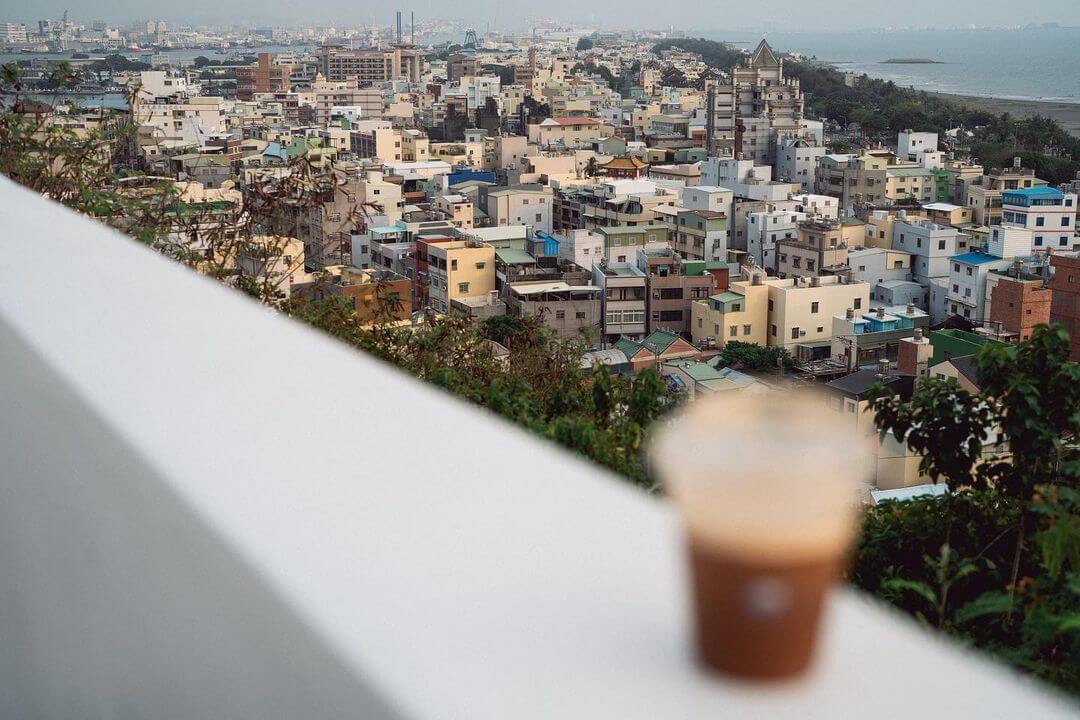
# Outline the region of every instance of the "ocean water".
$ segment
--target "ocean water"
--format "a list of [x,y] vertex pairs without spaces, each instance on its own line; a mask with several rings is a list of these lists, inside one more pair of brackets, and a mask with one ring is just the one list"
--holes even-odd
[[[797,52],[835,63],[839,69],[891,80],[900,85],[933,91],[990,97],[1080,103],[1080,27],[1034,27],[1018,29],[975,29],[870,31],[834,33],[768,33],[765,37],[777,50]],[[761,35],[716,31],[706,34],[711,39],[730,41],[751,48],[761,39]],[[883,64],[889,58],[927,58],[943,64]]]

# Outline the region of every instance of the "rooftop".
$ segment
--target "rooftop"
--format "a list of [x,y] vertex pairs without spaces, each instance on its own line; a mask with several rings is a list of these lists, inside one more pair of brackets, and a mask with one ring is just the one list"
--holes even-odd
[[1003,258],[978,251],[972,251],[963,254],[951,257],[951,261],[972,265],[978,265],[993,262],[1000,262]]

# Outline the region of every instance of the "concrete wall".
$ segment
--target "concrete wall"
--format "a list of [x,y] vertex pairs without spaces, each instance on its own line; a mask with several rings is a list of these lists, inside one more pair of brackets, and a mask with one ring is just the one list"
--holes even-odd
[[[836,591],[827,607],[819,662],[807,679],[775,690],[709,677],[692,664],[684,540],[670,508],[568,453],[183,269],[129,240],[0,179],[4,282],[0,283],[0,387],[7,410],[0,417],[0,714],[4,720],[447,718],[539,720],[545,718],[763,717],[813,719],[880,716],[882,708],[904,717],[1073,717],[1074,709],[1030,682],[941,640],[844,590]],[[64,257],[62,288],[79,302],[58,302],[55,257]],[[486,438],[477,454],[463,438]]]

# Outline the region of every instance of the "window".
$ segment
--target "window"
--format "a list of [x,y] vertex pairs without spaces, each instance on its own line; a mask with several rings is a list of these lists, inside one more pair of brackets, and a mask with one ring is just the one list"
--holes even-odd
[[966,268],[966,273],[969,277],[973,275],[973,268],[969,266],[969,267]]
[[857,409],[856,403],[849,401],[846,403],[847,411],[850,413],[855,413]]
[[922,240],[921,238],[917,238],[916,242],[916,246],[917,248],[921,248],[922,246]]
[[1061,219],[1061,227],[1065,227],[1069,226],[1070,220],[1070,218],[1066,216]]
[[565,318],[565,311],[563,310],[556,310],[555,316],[557,320],[564,320]]
[[777,336],[777,326],[773,323],[770,327],[770,332],[773,337]]
[[943,239],[938,241],[938,249],[941,250],[945,250],[946,246],[946,241]]
[[971,296],[971,288],[965,288],[964,294],[966,298]]
[[683,314],[681,310],[668,310],[659,312],[659,317],[660,321],[665,322],[681,323],[683,319]]
[[824,327],[822,326],[818,326],[816,332],[819,333],[823,333],[824,329]]
[[542,214],[538,212],[535,216],[535,221],[539,223],[540,222],[542,222]]
[[736,325],[732,325],[729,329],[729,335],[732,337],[737,337],[738,326]]
[[853,309],[857,309],[855,310],[861,309],[861,298],[855,298],[853,302]]
[[1062,247],[1068,246],[1067,245],[1068,240],[1067,236],[1061,236],[1059,241],[1059,245]]
[[451,260],[451,270],[457,271],[458,267],[458,262],[456,259],[452,259],[454,260]]
[[734,312],[738,312],[742,310],[742,308],[741,303],[734,303],[732,306],[732,311]]
[[1038,236],[1038,235],[1034,237],[1034,246],[1038,247],[1043,245],[1043,236]]
[[811,313],[818,313],[819,311],[819,302],[816,302],[816,301],[811,303]]
[[857,269],[861,272],[865,272],[866,270],[866,266],[864,265],[860,265]]
[[800,335],[800,329],[797,327],[793,327],[791,330],[791,338],[794,339],[798,339]]
[[1045,217],[1041,216],[1037,216],[1036,219],[1036,223],[1035,223],[1037,227],[1041,227],[1044,226],[1045,222]]
[[698,320],[698,327],[699,329],[703,327],[703,319],[699,317]]

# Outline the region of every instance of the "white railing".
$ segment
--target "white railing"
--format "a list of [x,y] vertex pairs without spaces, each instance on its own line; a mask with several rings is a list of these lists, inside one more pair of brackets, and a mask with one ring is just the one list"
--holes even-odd
[[696,669],[689,655],[686,581],[680,533],[668,507],[540,440],[273,313],[83,218],[0,180],[0,398],[0,718],[26,718],[416,718],[862,718],[1071,717],[1074,710],[1044,688],[933,637],[849,591],[835,592],[818,669],[807,679],[772,690],[709,677]]

